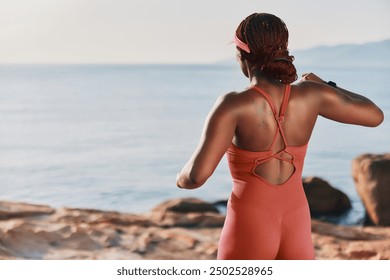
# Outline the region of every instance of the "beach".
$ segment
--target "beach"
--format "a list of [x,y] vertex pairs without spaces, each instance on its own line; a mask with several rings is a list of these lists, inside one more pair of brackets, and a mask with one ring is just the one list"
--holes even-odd
[[[144,214],[136,214],[90,209],[68,208],[53,208],[49,206],[14,202],[0,202],[0,259],[73,260],[91,259],[114,260],[140,260],[144,259],[159,260],[169,259],[174,260],[208,260],[216,259],[219,236],[224,219],[224,215],[218,212],[213,205],[199,199],[191,198],[182,198],[163,202]],[[312,224],[312,236],[317,260],[390,260],[390,227],[358,226],[347,226],[337,225],[313,219]]]

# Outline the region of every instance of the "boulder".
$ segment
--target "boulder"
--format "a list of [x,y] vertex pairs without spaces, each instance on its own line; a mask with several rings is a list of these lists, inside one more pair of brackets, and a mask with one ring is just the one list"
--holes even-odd
[[225,216],[219,213],[218,209],[212,204],[196,198],[180,198],[178,199],[173,199],[162,203],[153,208],[149,216],[150,220],[159,226],[168,227],[219,227],[223,225]]
[[180,213],[184,213],[205,212],[210,212],[219,213],[218,209],[212,204],[196,198],[176,198],[178,199],[174,199],[166,201],[156,206],[152,211],[160,211],[164,212],[169,211]]
[[49,215],[55,213],[55,209],[45,205],[37,205],[25,203],[18,202],[14,202],[0,201],[0,220],[3,220],[17,218],[21,218],[33,216],[45,215]]
[[374,225],[390,226],[390,153],[379,155],[369,154],[364,154],[354,159],[352,163],[352,174],[356,189],[365,207],[368,216]]
[[304,189],[309,205],[310,211],[312,215],[322,215],[326,214],[331,215],[339,215],[343,213],[351,208],[351,203],[347,195],[341,191],[333,187],[327,182],[320,178],[316,177],[309,177],[302,180]]

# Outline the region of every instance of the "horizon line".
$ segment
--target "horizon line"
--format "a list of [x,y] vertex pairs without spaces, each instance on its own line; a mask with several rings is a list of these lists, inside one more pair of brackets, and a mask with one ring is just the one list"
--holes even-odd
[[[215,61],[205,62],[207,61],[199,62],[192,61],[176,62],[171,62],[167,61],[159,62],[152,62],[148,61],[144,62],[125,62],[112,61],[82,62],[84,61],[72,62],[61,61],[53,62],[40,62],[36,61],[28,62],[0,62],[0,66],[13,65],[50,65],[113,65],[208,65],[223,64],[223,62],[229,60],[233,60],[235,56],[233,54],[231,59],[227,58]],[[379,43],[383,43],[390,40],[390,38],[381,40],[371,41],[360,43],[350,43],[328,44],[323,44],[310,47],[306,48],[302,48],[292,49],[289,48],[290,52],[301,52],[323,47],[327,48],[333,48],[347,46],[361,46],[371,44]]]

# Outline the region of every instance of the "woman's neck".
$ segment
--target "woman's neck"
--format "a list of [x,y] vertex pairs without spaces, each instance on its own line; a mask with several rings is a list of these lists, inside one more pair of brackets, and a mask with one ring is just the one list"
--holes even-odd
[[259,69],[255,68],[249,73],[249,81],[251,86],[257,85],[268,84],[268,85],[271,84],[276,85],[280,84],[277,80],[273,79],[262,73]]

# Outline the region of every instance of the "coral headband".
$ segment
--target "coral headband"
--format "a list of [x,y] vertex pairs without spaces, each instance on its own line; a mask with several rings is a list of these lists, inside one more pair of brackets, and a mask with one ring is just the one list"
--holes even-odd
[[235,33],[234,40],[235,45],[244,51],[248,53],[250,53],[250,50],[248,44],[246,44],[239,39]]

